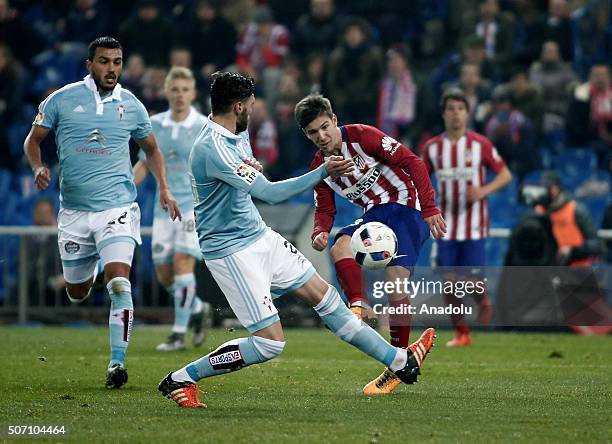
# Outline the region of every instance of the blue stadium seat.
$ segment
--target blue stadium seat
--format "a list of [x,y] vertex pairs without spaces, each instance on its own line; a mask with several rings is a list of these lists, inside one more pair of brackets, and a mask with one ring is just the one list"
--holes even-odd
[[488,238],[486,242],[486,262],[488,266],[502,266],[504,263],[506,253],[507,253],[509,242],[507,238]]
[[587,199],[581,199],[580,201],[588,210],[592,220],[594,226],[597,230],[602,225],[604,213],[607,206],[609,202],[609,196],[600,196]]
[[543,174],[545,173],[545,170],[533,170],[535,171],[531,171],[524,176],[521,184],[522,186],[527,185],[538,185],[541,183]]
[[12,178],[12,173],[8,170],[4,169],[0,169],[0,195],[5,196],[10,192],[11,188]]
[[597,162],[596,154],[589,148],[569,148],[564,150],[556,157],[555,168],[560,172],[561,176],[579,176],[592,171],[596,168]]
[[492,227],[501,228],[510,228],[514,226],[518,219],[518,215],[519,211],[517,201],[508,200],[494,199],[495,200],[490,200],[488,205],[491,224]]

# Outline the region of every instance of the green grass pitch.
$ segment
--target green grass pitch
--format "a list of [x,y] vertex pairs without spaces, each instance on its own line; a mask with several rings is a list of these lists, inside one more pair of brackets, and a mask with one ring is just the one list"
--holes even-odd
[[[0,441],[23,442],[30,440],[8,438],[8,425],[65,424],[69,430],[67,436],[50,438],[53,442],[232,443],[323,443],[498,442],[510,441],[547,442],[612,442],[612,337],[584,337],[562,334],[474,333],[474,346],[468,349],[445,349],[444,344],[451,334],[448,330],[438,334],[438,344],[425,363],[419,384],[401,387],[391,396],[367,397],[359,389],[382,370],[381,366],[324,330],[286,330],[287,345],[282,356],[274,361],[201,382],[207,409],[183,410],[157,392],[157,383],[167,372],[178,368],[230,338],[244,336],[245,331],[213,330],[202,349],[170,354],[155,353],[154,346],[166,337],[167,328],[135,327],[128,355],[129,382],[123,389],[110,391],[103,387],[108,345],[106,329],[34,328],[0,327],[2,342],[0,349]],[[36,437],[35,442],[47,441]]]

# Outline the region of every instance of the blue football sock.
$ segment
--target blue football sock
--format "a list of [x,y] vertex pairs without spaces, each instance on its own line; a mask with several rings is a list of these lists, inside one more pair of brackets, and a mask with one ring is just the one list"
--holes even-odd
[[172,330],[173,333],[183,334],[186,332],[195,301],[196,295],[196,282],[194,273],[189,273],[175,276],[173,287],[173,292],[175,312],[175,318]]
[[172,374],[172,378],[177,381],[186,381],[195,382],[203,378],[234,371],[253,364],[261,363],[274,358],[280,354],[284,348],[285,342],[267,339],[256,336],[252,336],[247,338],[234,339],[223,344],[214,351],[203,357],[191,363]]
[[392,346],[374,330],[355,316],[345,305],[334,287],[330,285],[322,301],[314,308],[324,322],[334,334],[385,365],[394,371],[402,368],[406,365],[407,354],[406,350]]
[[108,282],[107,287],[110,296],[111,302],[109,322],[111,353],[111,359],[109,364],[109,368],[116,364],[125,365],[125,356],[131,334],[133,321],[133,305],[131,293],[131,285],[128,279],[121,277],[116,277]]

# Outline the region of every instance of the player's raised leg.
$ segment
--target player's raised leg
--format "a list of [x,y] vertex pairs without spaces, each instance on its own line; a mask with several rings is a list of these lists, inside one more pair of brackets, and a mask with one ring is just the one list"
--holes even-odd
[[417,377],[426,354],[434,343],[424,344],[425,354],[417,354],[408,349],[395,347],[390,344],[374,330],[355,316],[343,303],[336,289],[323,280],[319,275],[315,274],[301,287],[292,293],[312,306],[330,330],[337,336],[385,365],[404,383],[411,384],[417,381]]

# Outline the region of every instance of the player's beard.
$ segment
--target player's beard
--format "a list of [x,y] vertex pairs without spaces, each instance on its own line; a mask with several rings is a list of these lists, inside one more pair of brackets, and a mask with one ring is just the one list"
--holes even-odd
[[103,94],[107,93],[112,91],[117,84],[119,80],[120,75],[117,75],[114,83],[112,87],[110,88],[106,87],[104,82],[103,84],[104,78],[104,76],[98,74],[92,71],[91,73],[91,77],[92,77],[100,93]]
[[249,116],[246,107],[245,107],[240,115],[237,116],[236,127],[236,134],[238,134],[246,130],[248,126]]

